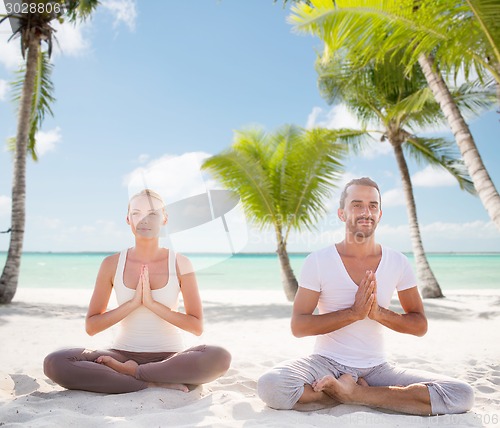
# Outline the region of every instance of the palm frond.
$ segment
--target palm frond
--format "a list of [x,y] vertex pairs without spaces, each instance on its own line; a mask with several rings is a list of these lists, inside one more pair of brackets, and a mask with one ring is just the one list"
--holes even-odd
[[201,168],[211,172],[224,187],[237,193],[240,197],[244,211],[258,226],[264,227],[270,224],[276,224],[279,220],[274,204],[268,178],[269,168],[266,156],[265,143],[266,139],[259,141],[253,140],[257,134],[255,130],[248,131],[238,131],[233,146],[227,150],[208,159],[203,164]]
[[65,0],[65,6],[66,16],[69,18],[70,22],[75,22],[79,20],[85,20],[89,18],[92,13],[97,7],[100,3],[99,0]]
[[238,131],[232,146],[227,150],[206,160],[202,168],[208,170],[227,188],[239,193],[245,213],[260,227],[271,225],[285,232],[285,240],[291,229],[311,228],[314,224],[325,212],[324,202],[336,181],[342,168],[341,162],[346,152],[345,144],[336,142],[337,138],[334,131],[321,129],[305,130],[295,126],[286,126],[269,135],[260,130]]
[[[40,129],[46,114],[54,115],[50,105],[56,101],[53,95],[54,89],[51,77],[53,66],[50,62],[48,53],[40,49],[37,61],[36,69],[35,86],[33,94],[31,109],[30,128],[27,150],[34,160],[37,161],[36,146],[36,134]],[[12,93],[14,102],[19,104],[24,84],[25,68],[24,64],[18,72],[18,79],[10,85],[12,85]]]
[[410,137],[403,146],[405,152],[420,164],[425,163],[443,168],[449,172],[457,181],[461,189],[466,191],[472,194],[476,193],[473,183],[468,173],[464,163],[460,155],[454,142],[441,138],[424,138]]
[[499,22],[500,10],[500,3],[496,0],[465,0],[465,1],[474,15],[477,22],[482,31],[482,33],[489,44],[491,49],[492,56],[497,59],[493,61],[500,65],[500,26]]
[[[373,60],[382,61],[387,53],[404,51],[404,63],[411,69],[421,55],[433,54],[443,70],[447,72],[463,68],[467,76],[474,69],[483,79],[487,70],[500,83],[500,74],[490,59],[487,36],[465,0],[454,2],[439,2],[432,0],[390,0],[311,0],[311,6],[299,4],[292,7],[289,22],[293,24],[296,31],[307,32],[317,36],[324,41],[328,52],[347,51],[351,60],[360,65],[364,65]],[[494,0],[473,0],[488,3],[487,17],[500,16],[499,3],[493,4]]]
[[476,81],[477,82],[467,82],[461,85],[457,88],[452,88],[451,92],[455,102],[466,118],[471,118],[479,116],[483,112],[493,109],[498,101],[496,97],[496,88],[487,82],[483,84]]

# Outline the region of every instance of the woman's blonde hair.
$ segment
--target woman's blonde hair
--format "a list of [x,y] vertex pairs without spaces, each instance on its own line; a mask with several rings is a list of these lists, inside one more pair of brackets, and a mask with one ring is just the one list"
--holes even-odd
[[150,189],[143,189],[143,190],[133,195],[129,200],[128,208],[127,212],[129,212],[130,208],[130,204],[132,200],[138,197],[142,196],[146,196],[149,198],[154,198],[158,200],[162,203],[162,209],[165,214],[166,214],[165,206],[166,207],[162,197],[156,192]]

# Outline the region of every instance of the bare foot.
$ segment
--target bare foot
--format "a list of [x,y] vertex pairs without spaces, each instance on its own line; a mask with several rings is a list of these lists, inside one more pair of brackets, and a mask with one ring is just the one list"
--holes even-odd
[[108,356],[99,356],[94,362],[105,365],[120,373],[129,375],[135,377],[135,375],[138,365],[135,361],[129,360],[123,363],[118,361],[112,357]]
[[[348,374],[343,374],[337,380],[334,376],[328,375],[313,384],[314,390],[318,392],[321,391],[323,392],[332,398],[342,403],[348,403],[352,401],[352,394],[357,385],[352,376]],[[363,380],[363,382],[367,382]]]
[[369,385],[364,378],[360,377],[361,378],[358,378],[357,384],[364,387],[368,387]]
[[185,384],[165,383],[149,383],[150,388],[151,387],[160,387],[168,389],[179,390],[186,393],[189,392],[189,388]]

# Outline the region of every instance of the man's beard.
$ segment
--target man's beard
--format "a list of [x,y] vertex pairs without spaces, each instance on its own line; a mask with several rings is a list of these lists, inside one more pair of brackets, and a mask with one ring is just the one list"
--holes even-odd
[[[367,238],[373,235],[376,229],[377,224],[373,218],[359,217],[355,221],[354,225],[353,223],[349,223],[349,229],[353,234],[356,238],[362,239]],[[361,220],[366,221],[370,221],[372,224],[372,228],[368,230],[364,230],[358,226],[358,222]]]

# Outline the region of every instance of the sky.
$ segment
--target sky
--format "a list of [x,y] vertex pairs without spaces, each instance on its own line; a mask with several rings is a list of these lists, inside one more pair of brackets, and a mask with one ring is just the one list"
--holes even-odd
[[[322,44],[317,38],[297,33],[287,21],[289,10],[270,0],[138,1],[128,0],[103,0],[90,21],[75,26],[56,24],[57,41],[52,60],[56,102],[53,106],[54,117],[47,117],[37,137],[39,161],[27,160],[27,213],[24,251],[60,252],[115,251],[134,245],[126,220],[128,197],[146,185],[160,192],[168,205],[221,187],[198,168],[202,160],[231,146],[235,130],[259,126],[271,132],[288,123],[300,126],[353,127],[359,125],[342,105],[328,105],[318,92],[314,63]],[[430,252],[500,252],[500,232],[494,227],[478,197],[463,192],[448,173],[409,161],[424,249]],[[375,142],[361,154],[346,161],[340,185],[355,177],[369,176],[378,182],[382,193],[383,217],[377,231],[377,241],[402,251],[411,251],[405,202],[395,159],[388,143]],[[239,205],[220,216],[177,234],[164,234],[164,243],[184,252],[274,252],[276,247],[272,231],[256,230]],[[9,42],[10,26],[6,21],[0,29],[0,231],[9,229],[13,157],[5,142],[16,133],[16,108],[8,88],[21,62],[18,38]],[[496,188],[500,187],[499,113],[492,110],[468,121],[476,143]],[[291,252],[307,252],[342,240],[343,224],[336,218],[339,190],[335,190],[326,202],[329,212],[315,230],[291,234],[288,247]],[[423,135],[453,137],[445,125],[433,130],[419,130]],[[8,250],[8,234],[0,234],[0,251]],[[5,10],[0,1],[0,14]]]

